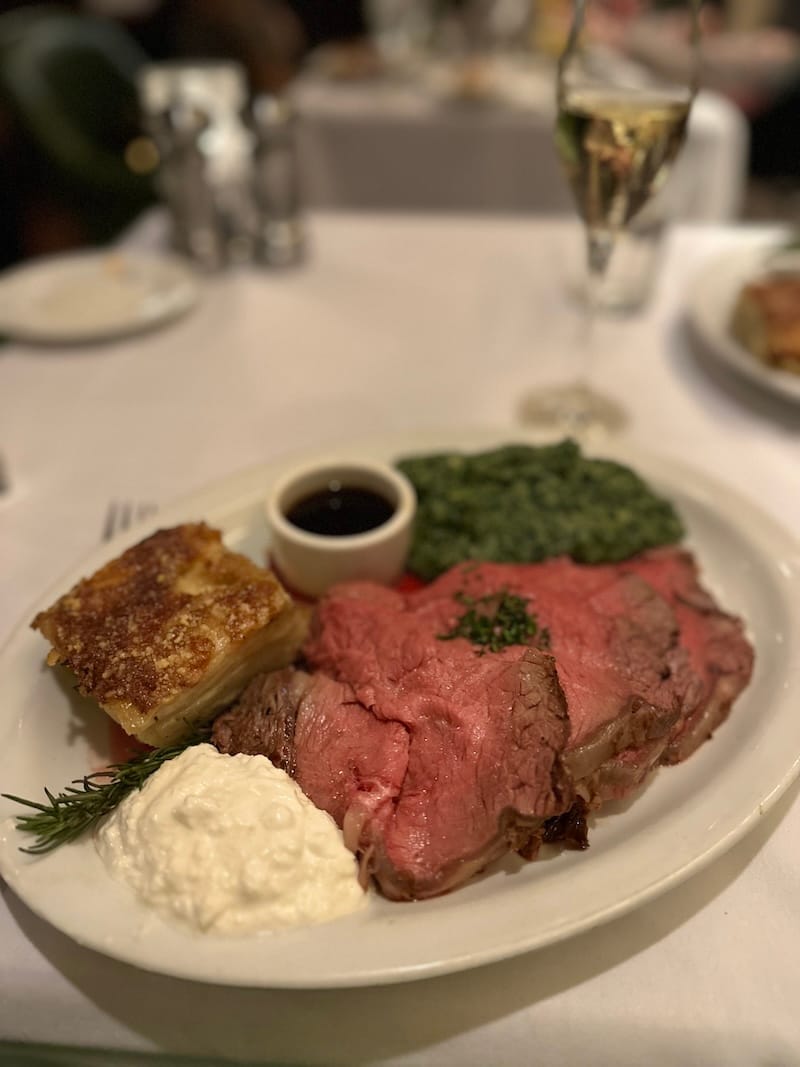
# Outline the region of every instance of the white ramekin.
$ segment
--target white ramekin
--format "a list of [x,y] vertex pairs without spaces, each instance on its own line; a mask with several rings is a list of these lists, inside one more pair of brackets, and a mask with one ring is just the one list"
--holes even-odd
[[[291,470],[274,484],[265,501],[265,512],[269,528],[271,561],[290,589],[309,597],[319,597],[337,582],[364,579],[390,584],[402,575],[409,549],[416,506],[416,494],[410,481],[390,464],[374,461],[344,458],[329,460]],[[342,485],[370,490],[383,496],[395,507],[392,516],[379,526],[360,534],[338,536],[306,532],[288,521],[285,514],[303,498],[325,488],[332,481],[339,481]]]

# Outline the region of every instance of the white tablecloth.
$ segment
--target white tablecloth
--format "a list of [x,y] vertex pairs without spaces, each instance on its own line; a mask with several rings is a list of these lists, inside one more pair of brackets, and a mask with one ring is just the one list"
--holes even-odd
[[[306,198],[313,207],[344,209],[572,213],[573,205],[553,143],[555,72],[547,66],[497,59],[497,96],[483,101],[449,100],[424,80],[402,82],[386,80],[335,83],[313,70],[299,78],[292,92],[300,118],[299,144]],[[748,129],[743,115],[721,96],[703,91],[694,102],[686,145],[671,176],[668,195],[674,218],[722,222],[738,217],[741,210],[747,173]]]
[[[564,372],[576,321],[557,268],[571,227],[561,222],[336,215],[311,218],[312,253],[307,267],[280,275],[245,271],[207,282],[204,301],[187,319],[155,333],[95,348],[38,350],[9,344],[0,355],[0,427],[14,488],[0,500],[0,639],[20,620],[36,596],[96,545],[111,497],[161,503],[243,467],[306,448],[421,426],[507,425],[524,390]],[[247,991],[193,984],[143,972],[80,948],[31,914],[6,888],[0,908],[0,1038],[149,1050],[160,1049],[302,1064],[380,1064],[386,1067],[591,1064],[595,1067],[800,1065],[800,922],[798,915],[800,813],[795,786],[745,839],[702,873],[626,917],[543,951],[453,976],[392,987],[323,992]],[[681,327],[681,294],[704,257],[762,235],[719,228],[682,228],[673,234],[655,304],[640,318],[605,323],[598,336],[598,368],[605,387],[630,407],[634,440],[698,467],[751,496],[791,530],[800,530],[800,413],[697,360]]]

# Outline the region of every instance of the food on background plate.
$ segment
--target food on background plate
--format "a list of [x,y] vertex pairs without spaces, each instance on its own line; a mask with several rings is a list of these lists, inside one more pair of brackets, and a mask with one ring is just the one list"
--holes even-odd
[[[360,857],[363,880],[372,878],[390,899],[419,899],[451,890],[509,850],[533,859],[544,840],[586,845],[585,811],[632,794],[660,764],[684,758],[712,733],[750,677],[753,656],[739,621],[721,612],[699,584],[691,556],[673,549],[664,549],[622,564],[587,567],[562,558],[539,564],[462,564],[419,591],[405,595],[371,583],[340,584],[319,602],[303,658],[312,671],[289,669],[254,680],[236,706],[216,720],[211,740],[224,752],[261,752],[293,775],[305,793],[341,825],[346,842]],[[520,604],[531,625],[519,628]],[[501,610],[512,600],[516,613]]]
[[199,522],[156,532],[82,581],[31,622],[53,645],[47,663],[65,666],[75,675],[80,693],[95,700],[127,733],[148,744],[159,746],[175,743],[232,701],[256,673],[286,665],[294,660],[307,630],[307,613],[295,604],[273,573],[223,546],[221,533]]
[[364,891],[358,884],[355,860],[330,816],[310,802],[296,783],[262,756],[223,756],[208,743],[188,748],[164,765],[137,791],[129,794],[97,831],[97,849],[113,876],[131,886],[143,902],[163,915],[200,931],[235,935],[325,922],[356,910],[364,904]]
[[653,547],[678,542],[684,535],[683,525],[672,504],[655,493],[632,469],[613,461],[584,457],[574,440],[544,446],[510,445],[476,454],[446,453],[405,457],[397,464],[413,484],[417,494],[418,506],[408,568],[427,581],[463,560],[528,563],[566,554],[582,563],[616,562]]
[[740,291],[735,302],[730,325],[731,334],[749,353],[767,366],[800,374],[800,273],[775,271],[747,283]]

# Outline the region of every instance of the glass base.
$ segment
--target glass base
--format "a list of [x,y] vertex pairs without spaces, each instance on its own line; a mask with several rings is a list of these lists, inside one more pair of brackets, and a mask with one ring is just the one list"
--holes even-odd
[[525,424],[560,435],[584,438],[596,432],[616,433],[622,430],[628,421],[626,413],[618,403],[582,384],[575,383],[567,386],[543,388],[525,396],[518,410],[519,419]]

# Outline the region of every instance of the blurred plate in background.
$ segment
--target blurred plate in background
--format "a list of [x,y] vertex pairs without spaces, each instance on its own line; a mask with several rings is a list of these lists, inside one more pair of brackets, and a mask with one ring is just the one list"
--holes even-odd
[[[764,363],[742,346],[731,334],[731,318],[736,299],[745,284],[772,270],[788,268],[786,258],[779,255],[780,245],[754,247],[750,244],[707,261],[689,286],[687,302],[688,320],[704,349],[718,362],[757,385],[792,401],[800,402],[800,375]],[[800,273],[800,255],[795,269]]]
[[16,339],[40,343],[71,343],[107,340],[152,328],[185,313],[196,303],[199,294],[198,283],[190,267],[178,258],[165,255],[103,250],[73,253],[33,260],[0,275],[0,332]]

